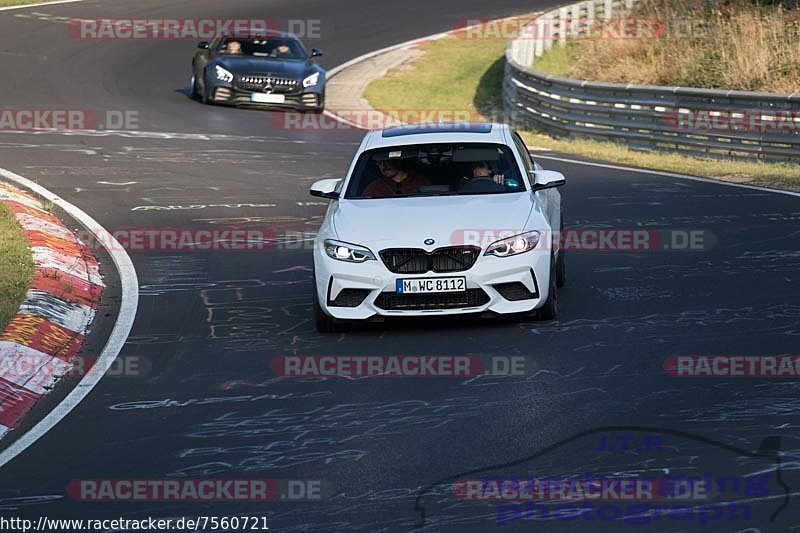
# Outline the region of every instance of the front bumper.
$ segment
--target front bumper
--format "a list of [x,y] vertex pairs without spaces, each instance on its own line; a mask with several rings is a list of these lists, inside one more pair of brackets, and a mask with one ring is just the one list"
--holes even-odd
[[[491,256],[481,256],[470,269],[461,272],[414,274],[397,274],[388,270],[374,249],[377,259],[358,264],[335,260],[326,255],[318,242],[314,248],[315,288],[320,305],[327,314],[335,318],[350,320],[364,320],[372,317],[450,315],[490,312],[505,314],[529,312],[543,305],[548,296],[550,269],[550,252],[536,249],[516,256],[500,258]],[[465,276],[467,289],[466,293],[453,293],[396,295],[396,279],[402,279]]]
[[324,107],[324,97],[322,93],[312,90],[307,90],[302,92],[278,93],[283,95],[285,100],[281,103],[261,103],[252,101],[252,93],[264,93],[260,91],[251,91],[232,86],[217,85],[212,87],[209,93],[209,98],[214,104],[271,109],[313,110]]

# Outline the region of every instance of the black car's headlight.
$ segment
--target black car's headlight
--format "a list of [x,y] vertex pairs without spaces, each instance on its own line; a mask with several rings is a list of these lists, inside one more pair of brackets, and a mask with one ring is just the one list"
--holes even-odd
[[315,86],[319,83],[320,76],[320,72],[315,73],[310,75],[303,79],[303,87],[305,88]]
[[330,257],[337,260],[356,263],[362,263],[366,261],[376,259],[373,253],[367,248],[362,246],[331,239],[326,239],[323,244],[326,254]]
[[216,78],[221,81],[225,82],[230,83],[232,82],[234,77],[232,73],[226,69],[216,64],[215,68],[216,74]]
[[533,249],[538,245],[541,234],[537,231],[530,231],[494,242],[488,247],[484,255],[493,255],[499,257],[505,257],[524,253]]

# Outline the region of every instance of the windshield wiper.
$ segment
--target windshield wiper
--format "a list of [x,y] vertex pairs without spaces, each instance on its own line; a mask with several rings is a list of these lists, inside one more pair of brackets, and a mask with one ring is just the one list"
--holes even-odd
[[421,192],[411,193],[402,195],[396,197],[414,197],[437,196],[450,196],[458,194],[450,191],[444,191],[440,192]]

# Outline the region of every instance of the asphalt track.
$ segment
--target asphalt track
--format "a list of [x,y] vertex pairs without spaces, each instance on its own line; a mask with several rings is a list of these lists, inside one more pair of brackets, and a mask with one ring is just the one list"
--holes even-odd
[[[317,334],[311,321],[310,251],[279,249],[266,252],[130,252],[141,284],[138,318],[121,356],[140,356],[152,365],[143,378],[106,377],[72,414],[0,471],[0,512],[5,516],[65,518],[267,516],[272,531],[405,531],[421,520],[414,503],[421,492],[428,530],[736,531],[756,526],[761,531],[786,531],[800,522],[800,506],[791,503],[769,524],[770,517],[800,485],[797,473],[799,396],[797,380],[671,379],[661,367],[670,354],[796,354],[800,332],[800,207],[796,198],[768,192],[542,159],[543,166],[565,172],[570,183],[563,191],[567,226],[699,230],[713,233],[716,243],[707,251],[571,253],[558,322],[539,324],[500,320],[416,321],[327,336]],[[128,1],[62,4],[0,14],[1,98],[4,107],[138,111],[140,133],[85,135],[0,132],[0,166],[35,180],[89,213],[106,228],[209,227],[228,224],[315,231],[325,209],[306,194],[314,178],[342,174],[362,134],[357,131],[284,131],[269,113],[203,106],[186,96],[193,41],[79,41],[68,36],[63,18],[216,17],[322,19],[323,38],[308,43],[324,49],[327,68],[383,46],[450,29],[458,19],[518,14],[546,4],[520,1],[403,2]],[[768,495],[743,494],[732,498],[752,505],[751,521],[662,521],[638,526],[588,519],[515,522],[497,527],[492,507],[457,500],[444,482],[425,492],[427,485],[473,469],[488,468],[478,475],[512,476],[669,471],[742,475],[775,470],[775,460],[748,456],[768,436],[782,436],[784,486],[774,481]],[[450,354],[523,356],[531,373],[523,378],[339,380],[273,380],[270,359],[285,354]],[[65,487],[73,479],[209,478],[321,479],[326,489],[326,500],[261,502],[79,502],[67,497]],[[643,426],[685,431],[690,435],[665,435],[668,450],[597,454],[598,435],[588,434],[537,457],[528,457],[560,440],[603,426]],[[152,206],[196,206],[191,209],[156,209]]]

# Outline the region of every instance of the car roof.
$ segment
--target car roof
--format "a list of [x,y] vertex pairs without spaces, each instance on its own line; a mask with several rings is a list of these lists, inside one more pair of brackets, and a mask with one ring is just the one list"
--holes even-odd
[[291,38],[299,40],[299,37],[295,34],[281,30],[269,29],[255,31],[250,35],[246,34],[242,36],[238,36],[235,34],[227,34],[223,33],[217,37],[227,40],[248,40],[264,38]]
[[367,150],[401,145],[470,142],[478,142],[506,144],[509,126],[505,124],[493,123],[438,123],[434,124],[406,125],[387,128],[368,133],[362,146],[362,150]]

